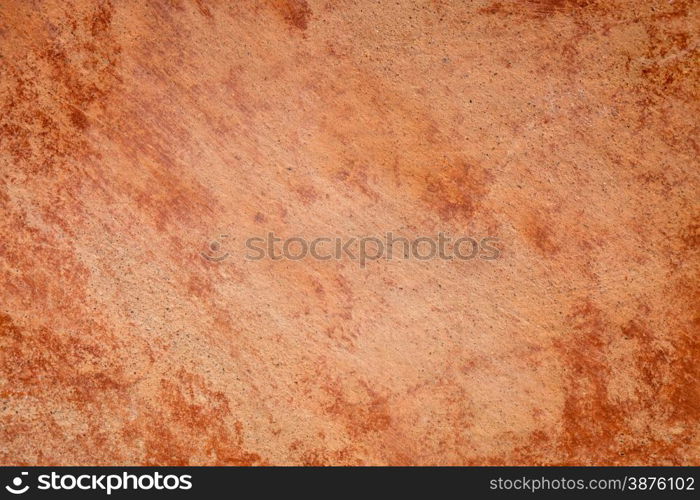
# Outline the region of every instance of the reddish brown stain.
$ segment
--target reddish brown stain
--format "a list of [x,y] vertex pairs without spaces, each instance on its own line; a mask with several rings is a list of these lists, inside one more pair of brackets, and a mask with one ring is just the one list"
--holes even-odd
[[[2,92],[0,107],[3,111],[0,121],[2,140],[15,161],[20,163],[28,173],[48,172],[58,164],[63,165],[68,159],[79,157],[87,152],[87,146],[81,134],[88,122],[83,111],[98,108],[117,80],[115,70],[121,49],[110,33],[112,7],[108,2],[95,7],[83,18],[77,12],[69,13],[63,23],[55,26],[62,36],[54,40],[38,40],[27,43],[14,41],[9,37],[3,37],[2,41],[5,64],[3,68],[4,89],[10,87],[10,92]],[[19,17],[26,12],[26,6],[9,12]]]
[[531,7],[537,12],[543,15],[551,14],[557,12],[566,12],[571,10],[584,8],[595,3],[595,0],[527,0]]
[[538,213],[534,212],[525,216],[522,221],[521,226],[522,233],[528,243],[543,256],[551,257],[559,252],[560,247],[555,235],[555,229],[552,222],[548,222],[548,216],[545,211]]
[[391,419],[386,398],[379,395],[365,384],[360,384],[364,391],[359,396],[366,396],[367,401],[347,401],[342,390],[336,386],[326,386],[325,390],[332,398],[332,403],[325,408],[328,414],[343,421],[351,435],[359,436],[370,433],[375,433],[387,430],[391,424]]
[[[246,451],[243,447],[243,428],[241,423],[237,421],[230,427],[226,425],[232,417],[228,399],[223,393],[210,389],[202,377],[190,374],[181,370],[174,377],[160,380],[158,404],[137,426],[144,426],[147,437],[145,464],[192,465],[199,463],[245,466],[260,464],[261,460],[257,454]],[[161,424],[164,415],[171,423],[166,429]],[[139,435],[126,430],[127,434],[135,438]]]
[[[585,301],[570,313],[568,320],[573,329],[570,341],[557,343],[566,364],[567,392],[563,413],[563,434],[559,443],[564,454],[563,463],[579,463],[584,459],[596,464],[604,460],[608,463],[644,463],[650,459],[655,461],[664,456],[673,456],[692,445],[692,435],[686,434],[675,436],[650,436],[635,430],[628,424],[639,416],[639,412],[647,412],[648,422],[670,422],[668,409],[683,410],[681,421],[688,422],[698,417],[698,405],[680,405],[674,393],[678,387],[689,387],[686,381],[668,382],[673,373],[680,374],[672,368],[694,354],[683,345],[664,347],[650,330],[635,322],[628,323],[616,330],[591,301]],[[636,391],[627,402],[616,399],[610,392],[610,383],[615,377],[616,366],[610,350],[619,343],[633,353]],[[678,422],[676,413],[671,419]],[[690,395],[684,393],[683,400]]]
[[211,11],[207,5],[205,0],[196,0],[196,4],[197,8],[200,13],[208,18],[212,18],[213,17]]
[[371,179],[370,168],[366,165],[353,164],[341,169],[336,173],[335,178],[340,181],[345,183],[357,189],[365,196],[376,201],[378,197],[376,191],[371,187],[372,177]]
[[500,13],[504,11],[503,3],[496,1],[498,2],[493,2],[488,5],[484,7],[480,8],[479,13],[491,15]]
[[482,199],[488,192],[491,177],[486,169],[458,160],[456,163],[429,169],[425,176],[425,190],[424,199],[437,213],[442,220],[451,220],[456,219],[466,221],[475,216]]
[[301,201],[305,205],[309,205],[318,199],[319,195],[314,187],[309,185],[302,185],[293,189],[298,195]]
[[97,36],[109,30],[111,25],[114,8],[111,1],[105,1],[98,5],[95,12],[90,16],[89,14],[86,19],[90,24],[91,33],[93,36]]
[[73,124],[79,129],[83,130],[87,128],[88,122],[87,118],[83,112],[74,108],[70,113],[70,118]]
[[690,96],[698,91],[698,76],[700,69],[692,62],[697,59],[700,49],[686,33],[678,29],[653,26],[647,26],[647,40],[644,56],[636,65],[650,88],[659,98],[670,93],[680,93]]
[[[300,455],[299,463],[303,466],[313,467],[330,466],[359,466],[364,465],[361,461],[353,457],[353,453],[352,449],[345,449],[338,451],[330,451],[322,449],[314,449],[312,450],[303,451]],[[294,444],[291,449],[292,453],[298,453],[299,444]]]
[[561,342],[565,361],[568,384],[563,411],[563,430],[562,445],[570,460],[575,461],[583,457],[594,457],[613,453],[617,445],[615,441],[623,425],[624,412],[609,399],[607,389],[607,381],[610,375],[610,367],[605,360],[605,349],[607,341],[606,326],[599,310],[590,302],[585,302],[576,308],[569,316],[573,331],[570,340]]
[[575,15],[583,11],[589,7],[598,6],[597,0],[527,0],[519,4],[511,2],[493,2],[478,11],[483,14],[492,15],[498,14],[503,15],[520,15],[529,14],[540,18],[553,15],[558,13],[563,14]]
[[276,10],[280,13],[283,18],[290,26],[302,31],[306,30],[308,27],[309,21],[312,15],[312,11],[306,0],[272,0],[272,4]]

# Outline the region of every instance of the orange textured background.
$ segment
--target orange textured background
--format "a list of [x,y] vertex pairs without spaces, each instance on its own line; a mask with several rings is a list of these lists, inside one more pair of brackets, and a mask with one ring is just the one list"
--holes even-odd
[[[700,464],[699,320],[700,174],[698,156],[700,2],[679,0],[368,1],[6,1],[0,7],[0,464],[530,464]],[[499,237],[502,255],[496,261],[379,260],[361,268],[352,261],[246,261],[242,241],[269,231],[284,237],[394,233],[412,238],[439,232]],[[215,264],[199,255],[223,233],[230,258]]]

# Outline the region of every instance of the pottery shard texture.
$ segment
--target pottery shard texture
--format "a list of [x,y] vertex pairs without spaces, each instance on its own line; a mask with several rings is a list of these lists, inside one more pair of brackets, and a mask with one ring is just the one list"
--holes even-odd
[[[700,186],[698,154],[700,4],[690,0],[359,1],[8,1],[0,7],[0,464],[700,464],[699,301]],[[377,260],[362,268],[351,260],[245,261],[242,241],[271,231],[283,237],[397,233],[403,235],[468,234],[497,236],[502,254],[496,261]],[[231,257],[217,264],[200,257],[215,237]]]

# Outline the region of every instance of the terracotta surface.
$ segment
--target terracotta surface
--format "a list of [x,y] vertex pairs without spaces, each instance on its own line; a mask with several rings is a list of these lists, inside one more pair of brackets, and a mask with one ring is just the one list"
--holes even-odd
[[[1,1],[0,9],[0,463],[13,464],[700,464],[699,313],[700,174],[698,156],[700,2],[678,0],[368,1]],[[246,261],[243,241],[270,231],[284,237],[350,236],[394,233],[409,237],[450,233],[498,237],[501,254],[497,260],[377,260],[362,268],[350,260]],[[219,263],[201,258],[215,238],[230,256]]]

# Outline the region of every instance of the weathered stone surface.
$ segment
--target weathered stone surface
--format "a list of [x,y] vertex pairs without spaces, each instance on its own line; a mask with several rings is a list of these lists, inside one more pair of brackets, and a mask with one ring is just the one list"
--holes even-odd
[[[699,464],[699,306],[698,47],[699,3],[681,0],[365,1],[9,1],[0,4],[0,458],[1,464]],[[363,267],[350,260],[245,260],[244,240],[270,232],[286,237],[383,235],[386,231],[413,238],[444,233],[498,237],[502,255],[497,260],[376,260]],[[201,258],[210,251],[230,256],[218,263]]]

